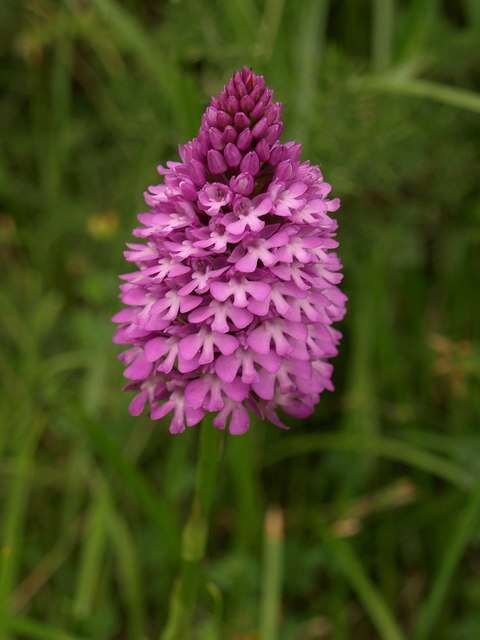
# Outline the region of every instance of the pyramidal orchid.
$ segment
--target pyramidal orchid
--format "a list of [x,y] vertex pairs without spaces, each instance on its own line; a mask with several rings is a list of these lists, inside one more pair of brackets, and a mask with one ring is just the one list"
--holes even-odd
[[279,411],[300,418],[310,415],[324,390],[333,390],[331,358],[336,355],[341,334],[331,326],[344,316],[346,297],[340,290],[341,264],[335,252],[337,223],[329,214],[339,209],[339,198],[328,198],[331,190],[318,167],[300,159],[301,145],[294,141],[282,142],[281,104],[274,101],[272,91],[265,86],[264,78],[245,68],[235,74],[204,112],[197,137],[179,148],[180,160],[158,167],[163,183],[149,187],[144,196],[149,210],[138,215],[140,225],[132,232],[138,241],[128,244],[124,256],[137,269],[122,276],[121,299],[125,307],[113,317],[118,326],[114,341],[129,346],[120,356],[125,366],[126,389],[136,392],[128,410],[138,416],[147,405],[153,421],[170,414],[170,432],[178,433],[200,422],[207,413],[215,413],[214,426],[240,435],[249,428],[249,411],[282,427]]

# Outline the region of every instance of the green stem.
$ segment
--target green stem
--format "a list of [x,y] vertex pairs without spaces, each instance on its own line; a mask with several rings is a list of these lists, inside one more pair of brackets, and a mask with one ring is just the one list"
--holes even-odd
[[195,492],[190,515],[183,533],[181,549],[181,565],[180,574],[174,586],[171,598],[169,612],[166,626],[161,636],[161,640],[183,640],[191,636],[192,620],[195,609],[200,579],[200,564],[205,554],[208,532],[208,521],[214,494],[218,464],[220,459],[222,439],[222,432],[215,428],[210,422],[205,420],[200,427],[200,438],[195,487]]
[[377,72],[385,71],[390,65],[392,57],[394,30],[394,21],[395,5],[394,0],[373,0],[373,49],[372,53],[374,70]]
[[272,509],[267,512],[265,523],[264,558],[260,624],[260,640],[277,640],[279,631],[279,616],[281,601],[283,574],[283,516],[281,511]]
[[11,636],[9,632],[6,620],[11,608],[11,593],[15,584],[20,552],[22,548],[22,536],[28,498],[33,478],[28,472],[34,465],[35,450],[44,425],[43,421],[33,425],[23,439],[16,459],[17,472],[11,483],[5,505],[0,533],[0,640],[9,640]]

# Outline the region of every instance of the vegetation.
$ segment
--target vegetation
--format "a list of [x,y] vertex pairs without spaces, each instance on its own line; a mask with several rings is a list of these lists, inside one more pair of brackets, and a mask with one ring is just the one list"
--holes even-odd
[[203,105],[233,70],[247,63],[264,74],[285,106],[286,135],[304,143],[304,156],[318,163],[342,200],[340,236],[349,309],[335,375],[336,393],[324,395],[313,418],[293,424],[289,433],[260,423],[242,438],[226,437],[192,640],[372,640],[469,640],[480,637],[480,384],[480,295],[480,210],[478,155],[480,140],[480,11],[478,0],[163,0],[5,0],[0,3],[0,114],[2,145],[0,157],[0,378],[0,640],[28,638],[51,640],[136,640],[158,638],[167,616],[169,596],[178,565],[180,533],[190,505],[198,429],[173,438],[163,424],[129,416],[109,318],[117,308],[117,274],[126,269],[121,256],[147,185],[156,182],[155,165],[176,157],[176,144],[195,135]]

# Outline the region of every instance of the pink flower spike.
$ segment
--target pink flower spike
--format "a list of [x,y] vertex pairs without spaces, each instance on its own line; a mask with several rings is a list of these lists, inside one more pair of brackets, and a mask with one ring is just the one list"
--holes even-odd
[[281,428],[287,428],[277,415],[281,411],[301,419],[311,414],[323,391],[333,390],[331,359],[337,355],[341,334],[332,326],[345,315],[346,297],[339,287],[343,276],[335,239],[338,223],[331,215],[341,206],[319,168],[301,159],[301,145],[296,141],[280,142],[283,125],[280,105],[262,77],[246,67],[235,73],[204,111],[196,137],[178,147],[179,158],[156,167],[162,181],[147,188],[143,195],[148,209],[140,213],[132,235],[138,240],[127,244],[123,257],[133,265],[132,272],[121,275],[120,294],[122,309],[111,318],[117,327],[113,341],[127,346],[120,357],[128,383],[125,388],[134,394],[128,410],[135,417],[147,409],[153,421],[170,415],[170,433],[177,434],[199,423],[208,413],[214,413],[213,425],[239,436],[249,428],[249,410]]

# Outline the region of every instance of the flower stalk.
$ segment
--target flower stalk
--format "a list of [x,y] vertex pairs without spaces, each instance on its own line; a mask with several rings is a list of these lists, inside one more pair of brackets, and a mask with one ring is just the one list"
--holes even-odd
[[194,495],[190,515],[183,532],[181,548],[181,564],[180,573],[174,586],[172,593],[166,626],[161,635],[161,640],[183,640],[191,636],[192,621],[195,611],[200,584],[201,564],[204,557],[208,538],[209,516],[214,496],[216,478],[222,451],[222,440],[223,432],[212,425],[210,420],[205,420],[199,432],[199,446]]

